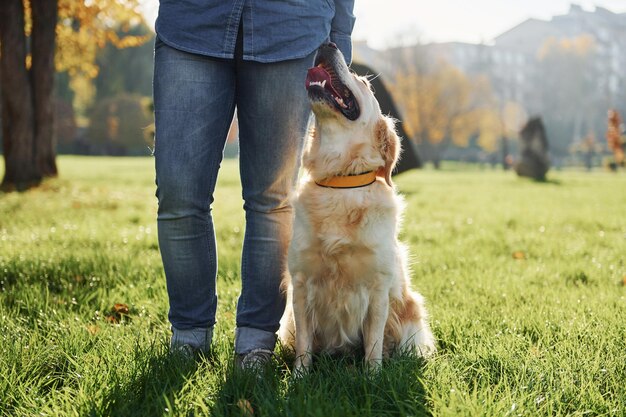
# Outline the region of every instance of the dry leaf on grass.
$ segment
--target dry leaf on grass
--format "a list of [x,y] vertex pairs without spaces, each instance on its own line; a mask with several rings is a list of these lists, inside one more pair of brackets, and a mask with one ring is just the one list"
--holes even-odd
[[114,312],[121,315],[128,315],[129,313],[129,309],[128,305],[120,303],[117,303],[113,306],[112,311]]
[[246,399],[239,399],[237,402],[237,406],[244,416],[249,417],[253,417],[254,415],[254,411],[252,407],[250,402]]
[[519,260],[523,260],[526,259],[526,256],[524,252],[522,251],[514,251],[512,255],[513,259]]
[[111,324],[116,324],[120,322],[124,318],[129,321],[130,317],[130,313],[128,305],[121,303],[116,303],[111,309],[109,314],[105,317],[105,321]]

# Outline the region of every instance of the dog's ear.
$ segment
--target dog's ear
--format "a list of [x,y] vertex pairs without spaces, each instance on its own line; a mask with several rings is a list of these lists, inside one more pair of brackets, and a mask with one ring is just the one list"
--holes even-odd
[[395,131],[395,123],[393,119],[388,117],[383,116],[378,122],[375,130],[377,145],[385,163],[382,174],[384,175],[385,180],[389,186],[393,186],[391,175],[394,168],[399,157],[400,151],[400,141]]

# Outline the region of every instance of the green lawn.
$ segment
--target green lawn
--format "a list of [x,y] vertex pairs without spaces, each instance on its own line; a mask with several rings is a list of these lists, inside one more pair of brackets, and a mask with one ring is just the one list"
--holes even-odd
[[[315,371],[300,379],[293,379],[284,366],[259,381],[233,373],[231,362],[235,304],[239,286],[239,256],[244,224],[236,162],[224,162],[214,208],[220,255],[218,323],[212,356],[192,364],[168,356],[167,299],[156,236],[153,160],[148,159],[60,157],[61,177],[23,194],[0,194],[0,416],[58,416],[249,415],[248,402],[255,416],[349,416],[422,415],[447,416],[626,415],[626,174],[550,172],[550,181],[537,184],[500,171],[417,171],[401,175],[396,182],[408,202],[402,239],[410,245],[413,283],[427,299],[440,353],[427,363],[408,356],[387,361],[379,373],[371,374],[358,363],[321,358]],[[117,302],[130,306],[119,322],[111,310]]]

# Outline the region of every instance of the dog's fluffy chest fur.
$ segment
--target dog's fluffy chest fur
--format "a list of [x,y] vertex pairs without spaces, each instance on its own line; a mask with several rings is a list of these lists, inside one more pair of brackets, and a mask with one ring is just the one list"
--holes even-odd
[[372,295],[388,296],[392,286],[393,269],[396,264],[396,222],[399,199],[381,182],[362,189],[344,190],[325,189],[313,184],[305,184],[295,202],[296,216],[292,254],[296,255],[289,261],[298,265],[306,279],[301,282],[298,276],[292,277],[294,286],[304,286],[306,308],[315,329],[315,343],[317,348],[328,351],[349,350],[362,344],[362,330]]
[[[385,267],[378,264],[382,257],[380,251],[387,247],[392,251],[396,238],[398,208],[401,204],[401,199],[385,188],[383,184],[377,183],[362,189],[338,190],[323,188],[308,182],[295,200],[296,221],[294,226],[293,253],[306,258],[298,259],[299,266],[303,263],[313,270],[325,269],[327,274],[352,275],[350,271],[358,271],[365,266],[371,273]],[[352,268],[345,270],[346,263],[352,263]],[[365,279],[367,275],[355,274],[361,279]],[[356,265],[355,261],[359,262],[362,266]],[[311,255],[311,259],[307,259],[307,255]]]

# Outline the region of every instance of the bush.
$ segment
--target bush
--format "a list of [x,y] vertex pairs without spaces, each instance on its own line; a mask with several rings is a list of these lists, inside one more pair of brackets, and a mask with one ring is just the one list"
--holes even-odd
[[153,144],[152,136],[147,133],[146,129],[152,122],[152,116],[148,110],[149,99],[137,95],[121,94],[113,97],[104,99],[95,105],[90,115],[90,124],[87,134],[87,139],[98,149],[99,153],[123,155],[148,155]]

